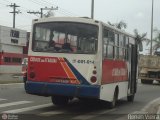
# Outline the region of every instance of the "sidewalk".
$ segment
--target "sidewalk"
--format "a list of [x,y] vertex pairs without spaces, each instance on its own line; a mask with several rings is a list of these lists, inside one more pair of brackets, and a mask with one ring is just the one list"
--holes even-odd
[[146,114],[151,115],[159,115],[159,119],[157,120],[160,120],[160,97],[156,99],[147,104],[144,108],[139,111],[136,111],[132,114],[141,114],[148,115]]
[[160,98],[158,98],[152,101],[144,108],[141,110],[147,112],[147,114],[159,114],[160,116]]
[[15,83],[22,83],[23,81],[23,79],[21,75],[19,74],[0,74],[0,84],[4,84]]

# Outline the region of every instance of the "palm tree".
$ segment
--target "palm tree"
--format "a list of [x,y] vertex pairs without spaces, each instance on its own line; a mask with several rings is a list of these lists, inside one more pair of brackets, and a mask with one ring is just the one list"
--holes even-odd
[[[158,29],[154,29],[153,33],[154,32],[155,33],[155,37],[152,41],[154,42],[153,49],[156,53],[157,51],[160,47],[160,31]],[[148,41],[147,44],[148,46],[151,41]]]
[[158,29],[154,30],[155,34],[156,33],[155,39],[154,37],[153,41],[155,44],[154,43],[153,48],[156,52],[160,47],[160,32]]
[[139,34],[137,29],[134,30],[135,38],[135,39],[139,48],[139,51],[143,51],[143,46],[142,42],[145,41],[149,41],[149,40],[145,38],[147,34],[148,33],[145,33]]
[[118,29],[122,29],[122,28],[126,29],[127,28],[127,24],[123,21],[119,21],[121,22],[115,24]]
[[118,23],[114,23],[108,22],[108,24],[119,29],[124,29],[122,28],[126,29],[127,28],[127,24],[122,20]]

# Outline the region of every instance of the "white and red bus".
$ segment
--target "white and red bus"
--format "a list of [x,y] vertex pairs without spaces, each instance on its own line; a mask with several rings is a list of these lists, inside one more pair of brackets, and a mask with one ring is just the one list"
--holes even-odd
[[27,93],[32,94],[44,96],[52,96],[52,102],[57,105],[62,105],[68,103],[70,99],[74,98],[74,97],[82,99],[90,99],[88,98],[103,100],[109,102],[111,107],[114,107],[117,100],[127,96],[128,101],[133,101],[136,92],[137,58],[137,45],[135,40],[133,36],[122,31],[114,28],[102,22],[91,19],[83,18],[59,17],[54,17],[52,18],[46,18],[33,20],[33,26],[31,40],[29,45],[28,64],[28,71],[27,76],[26,89]]

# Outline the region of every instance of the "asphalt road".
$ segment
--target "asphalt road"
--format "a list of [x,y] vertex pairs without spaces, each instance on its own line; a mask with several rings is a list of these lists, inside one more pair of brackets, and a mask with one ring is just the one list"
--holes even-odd
[[[139,111],[143,108],[151,101],[159,97],[160,97],[159,90],[160,92],[160,85],[156,83],[152,85],[146,85],[139,83],[138,86],[138,90],[135,97],[135,101],[133,103],[127,102],[126,98],[119,100],[116,108],[112,109],[108,109],[107,104],[105,104],[98,102],[89,103],[85,103],[76,99],[75,99],[68,105],[63,107],[59,107],[55,106],[51,103],[51,101],[50,97],[45,97],[37,96],[26,94],[23,88],[23,84],[1,85],[0,86],[0,113],[4,118],[6,114],[1,114],[4,113],[8,113],[7,115],[8,117],[20,120],[83,120],[127,120],[128,118],[128,114],[133,113],[137,111]],[[1,115],[0,119],[2,119]],[[11,113],[13,114],[8,114]]]

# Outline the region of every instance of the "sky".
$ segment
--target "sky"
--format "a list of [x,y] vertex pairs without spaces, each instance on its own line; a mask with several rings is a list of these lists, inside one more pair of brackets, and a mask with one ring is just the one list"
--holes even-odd
[[[31,27],[32,19],[36,19],[40,17],[40,15],[38,15],[28,14],[27,11],[40,11],[40,8],[48,7],[49,8],[53,6],[53,7],[57,7],[57,5],[59,9],[54,11],[55,17],[62,16],[90,17],[91,15],[91,2],[92,0],[0,0],[0,25],[12,27],[13,25],[13,14],[9,13],[10,12],[14,9],[8,6],[6,6],[12,4],[10,3],[15,3],[20,6],[16,9],[21,11],[21,13],[16,15],[16,27],[22,29],[29,31],[31,31]],[[125,31],[130,33],[133,34],[133,29],[138,29],[139,33],[146,33],[147,31],[147,37],[150,38],[151,24],[151,16],[152,0],[94,0],[95,1],[94,12],[94,19],[102,21],[106,23],[109,21],[112,23],[116,23],[122,20],[127,23],[127,28]],[[154,0],[154,28],[156,28],[160,29],[160,9],[159,4],[160,6],[160,0]],[[44,11],[44,13],[46,12],[48,11]]]

